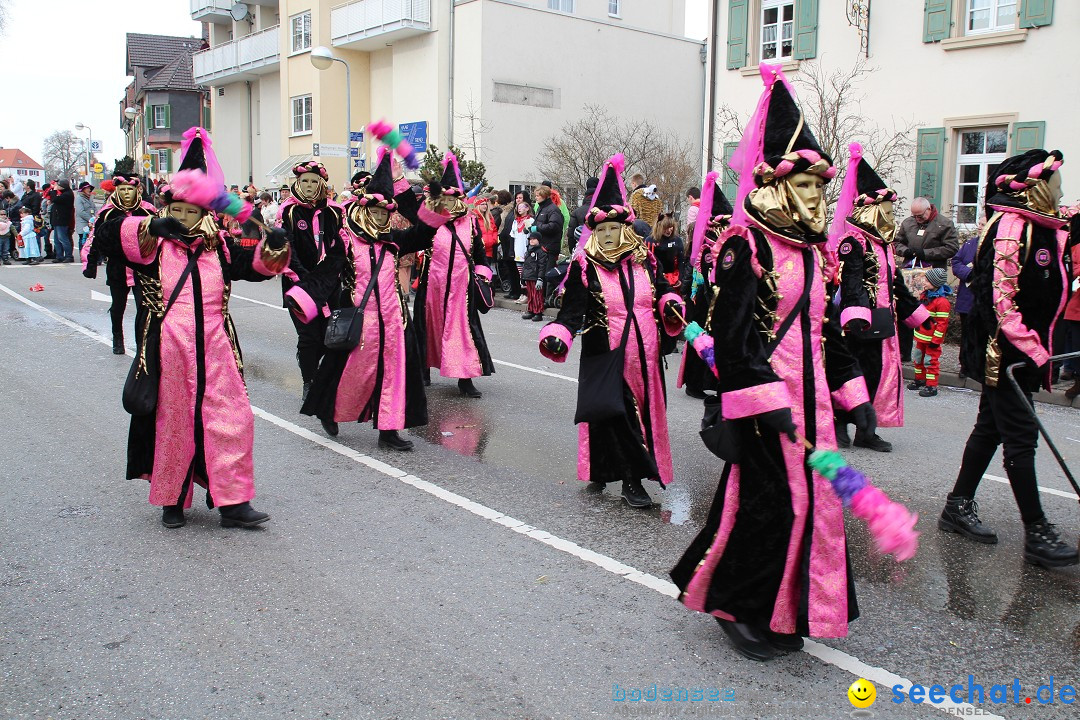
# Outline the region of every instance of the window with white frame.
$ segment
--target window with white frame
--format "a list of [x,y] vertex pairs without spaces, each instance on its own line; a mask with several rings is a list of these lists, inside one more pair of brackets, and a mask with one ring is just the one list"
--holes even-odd
[[152,123],[151,127],[155,129],[168,129],[170,126],[170,114],[168,105],[151,105],[152,117]]
[[569,13],[573,13],[575,9],[575,4],[574,0],[548,0],[548,9]]
[[989,173],[1006,158],[1008,135],[1008,127],[998,127],[976,128],[959,131],[959,141],[957,145],[957,177],[954,199],[956,225],[974,227],[978,221],[980,209],[985,201],[985,189]]
[[307,133],[312,131],[312,95],[305,95],[291,98],[292,116],[292,135]]
[[1012,30],[1016,28],[1017,12],[1017,0],[965,0],[965,34],[971,35]]
[[309,49],[312,43],[311,22],[311,12],[309,11],[290,17],[291,52],[298,52]]
[[156,149],[157,160],[156,167],[158,172],[167,172],[171,171],[171,151],[168,149]]
[[620,0],[609,0],[608,5],[608,12],[609,16],[617,17],[621,17],[620,8]]
[[794,0],[762,0],[761,7],[760,56],[761,61],[791,59],[793,52],[794,20]]

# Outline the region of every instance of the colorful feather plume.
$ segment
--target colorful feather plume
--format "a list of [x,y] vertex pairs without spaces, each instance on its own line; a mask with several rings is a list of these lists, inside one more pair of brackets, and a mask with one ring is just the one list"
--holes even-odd
[[368,125],[369,132],[384,145],[396,152],[406,167],[411,170],[417,170],[420,166],[420,162],[412,145],[402,135],[399,129],[392,126],[383,118]]
[[228,192],[203,172],[194,169],[177,172],[169,186],[173,200],[190,203],[215,212],[233,217],[242,224],[250,218],[253,212],[253,206],[234,193]]

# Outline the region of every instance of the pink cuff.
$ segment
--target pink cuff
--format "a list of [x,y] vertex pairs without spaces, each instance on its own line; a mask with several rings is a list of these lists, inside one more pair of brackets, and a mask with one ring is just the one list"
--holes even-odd
[[393,187],[394,194],[396,195],[406,191],[410,189],[410,184],[403,176],[402,178],[394,182]]
[[867,308],[860,306],[852,306],[845,309],[841,312],[840,319],[841,327],[846,327],[852,320],[864,320],[868,325],[871,321],[871,311]]
[[299,286],[294,286],[285,293],[286,297],[290,298],[295,301],[302,314],[297,314],[295,310],[293,311],[302,322],[309,323],[315,319],[318,315],[318,307],[310,295]]
[[679,307],[679,312],[685,319],[686,311],[684,300],[677,294],[673,293],[667,293],[660,298],[659,305],[661,317],[664,329],[667,334],[672,337],[677,336],[682,332],[684,325],[681,321],[669,319],[664,311],[669,301],[675,301]]
[[423,205],[421,205],[417,213],[419,219],[426,225],[430,227],[437,228],[449,222],[451,218],[432,211]]
[[[545,326],[542,330],[539,338],[541,355],[550,360],[557,362],[565,362],[568,353],[573,341],[573,337],[568,328],[556,322],[552,322]],[[558,355],[550,352],[545,346],[543,341],[550,337],[563,341],[567,351]]]
[[492,281],[493,273],[490,267],[481,265],[476,265],[474,268],[474,274],[484,278],[489,282]]
[[252,264],[253,269],[260,274],[269,277],[274,277],[280,274],[288,265],[288,261],[291,251],[288,245],[286,245],[287,250],[282,270],[274,271],[267,267],[263,261],[262,256],[266,241],[260,240],[254,250],[254,254]]
[[139,226],[146,218],[144,217],[130,217],[122,221],[120,234],[121,240],[121,247],[127,259],[131,262],[144,265],[149,264],[153,261],[154,256],[153,252],[148,258],[143,256],[140,249],[138,234]]
[[921,326],[930,316],[928,309],[924,305],[919,305],[914,312],[905,319],[904,322],[906,326],[913,329]]
[[833,405],[845,411],[849,411],[858,406],[870,401],[870,400],[863,377],[859,376],[848,381],[837,390],[831,393]]
[[781,380],[723,393],[721,397],[722,414],[724,419],[737,419],[749,417],[791,406],[791,401],[786,384]]
[[93,230],[92,229],[87,240],[80,251],[80,257],[83,271],[86,270],[88,263],[88,256],[93,244],[94,236]]

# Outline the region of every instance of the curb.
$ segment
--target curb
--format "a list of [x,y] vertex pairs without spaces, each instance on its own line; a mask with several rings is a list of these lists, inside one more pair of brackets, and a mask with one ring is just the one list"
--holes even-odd
[[[939,372],[939,386],[958,388],[966,388],[981,393],[981,384],[969,378],[960,379],[957,374],[949,372]],[[1033,395],[1034,400],[1043,403],[1065,407],[1080,408],[1080,398],[1072,400],[1067,399],[1062,392],[1052,393],[1041,390]],[[905,380],[914,380],[914,368],[906,365],[903,368],[903,376]]]

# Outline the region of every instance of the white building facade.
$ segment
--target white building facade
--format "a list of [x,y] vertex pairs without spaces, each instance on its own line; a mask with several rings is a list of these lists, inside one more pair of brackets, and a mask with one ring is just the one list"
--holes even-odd
[[[875,69],[861,89],[861,111],[868,121],[886,129],[914,123],[917,149],[902,177],[894,178],[903,197],[925,196],[963,227],[973,227],[981,206],[988,172],[1005,157],[1037,146],[1064,151],[1066,201],[1076,201],[1078,184],[1070,181],[1070,160],[1080,168],[1080,136],[1074,131],[1080,103],[1074,80],[1080,61],[1076,32],[1080,27],[1080,3],[1061,0],[902,0],[872,3],[862,0],[729,0],[714,5],[717,60],[714,89],[717,107],[726,103],[749,116],[763,88],[757,66],[762,62],[780,62],[789,78],[797,78],[802,64],[813,60],[825,71],[849,68],[863,57]],[[713,164],[718,170],[733,151],[738,138],[714,136]]]
[[[291,163],[312,157],[314,144],[332,147],[319,155],[338,187],[374,152],[375,144],[367,134],[349,165],[339,154],[346,141],[346,97],[351,94],[351,132],[362,132],[368,122],[384,117],[407,128],[413,138],[445,149],[449,141],[486,165],[488,181],[496,187],[533,184],[543,179],[535,168],[545,139],[584,114],[586,104],[603,104],[613,116],[650,120],[695,143],[703,141],[701,125],[705,90],[701,43],[684,37],[685,0],[357,0],[335,3],[312,0],[261,0],[247,3],[248,12],[236,18],[230,0],[190,0],[193,19],[210,23],[210,48],[194,55],[195,81],[212,87],[212,133],[228,182],[263,186],[287,181]],[[311,65],[310,49],[322,44],[347,63],[352,80],[346,93],[345,69],[340,62],[321,72]],[[473,127],[485,129],[473,137]]]

